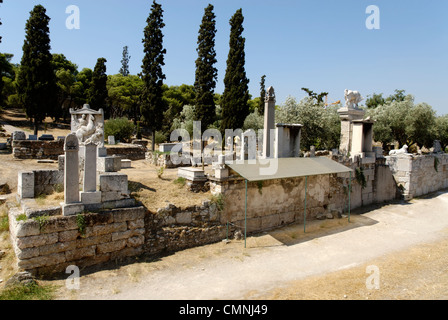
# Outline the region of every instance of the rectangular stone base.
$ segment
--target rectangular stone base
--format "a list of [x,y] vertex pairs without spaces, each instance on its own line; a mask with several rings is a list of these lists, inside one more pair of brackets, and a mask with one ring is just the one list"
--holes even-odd
[[126,159],[122,159],[121,162],[121,167],[122,169],[127,168],[131,168],[132,166],[132,160]]
[[80,203],[72,204],[67,204],[61,203],[62,211],[63,216],[71,216],[76,215],[83,212],[84,210],[84,205]]
[[80,198],[82,203],[85,204],[91,204],[100,203],[101,201],[101,192],[99,191],[95,191],[97,192],[80,192]]
[[204,173],[204,172],[205,171],[198,168],[194,168],[188,167],[186,168],[179,168],[178,171],[178,176],[186,179],[190,181],[197,182],[205,181],[208,179],[207,178]]
[[119,157],[108,156],[106,157],[98,157],[97,160],[97,170],[100,172],[117,172],[121,170],[121,158]]

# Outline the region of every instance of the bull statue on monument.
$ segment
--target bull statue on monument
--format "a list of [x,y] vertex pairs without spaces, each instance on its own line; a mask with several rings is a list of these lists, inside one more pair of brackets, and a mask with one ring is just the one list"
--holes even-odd
[[346,105],[347,108],[358,109],[358,105],[363,99],[363,98],[359,92],[346,89],[345,91],[345,95]]

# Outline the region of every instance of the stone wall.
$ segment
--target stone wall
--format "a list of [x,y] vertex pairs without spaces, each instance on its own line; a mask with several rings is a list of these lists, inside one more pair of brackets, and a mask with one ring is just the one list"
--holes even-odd
[[172,162],[170,153],[155,151],[155,152],[151,151],[147,151],[149,152],[146,152],[146,159],[150,164],[161,167],[168,168],[175,168],[191,166],[191,158],[187,158],[189,159],[184,164],[184,161],[178,164],[175,164]]
[[[305,209],[305,177],[297,177],[295,178],[268,180],[261,182],[249,182],[247,196],[248,200],[247,207],[247,232],[257,232],[277,227],[294,222],[303,222]],[[337,160],[343,164],[358,171],[358,180],[355,173],[352,174],[350,202],[350,208],[354,209],[371,204],[393,200],[397,198],[397,188],[391,173],[385,163],[385,159],[372,160],[368,159],[358,159],[354,162],[348,158],[334,156],[333,160]],[[340,217],[343,213],[347,214],[349,201],[348,196],[350,173],[307,177],[306,220],[310,220]],[[222,194],[224,201],[224,211],[220,222],[224,225],[227,221],[244,228],[245,210],[245,180],[231,172],[228,179],[214,179],[210,184],[212,193],[216,195]],[[363,186],[361,175],[365,182]]]
[[118,156],[124,158],[122,159],[137,160],[143,160],[145,159],[146,149],[145,147],[138,145],[134,145],[130,144],[126,146],[107,146],[107,155],[110,156]]
[[87,213],[75,216],[46,216],[35,219],[28,219],[24,221],[16,221],[23,212],[18,208],[14,208],[9,211],[10,234],[19,269],[29,271],[35,274],[47,275],[64,272],[68,265],[75,265],[81,268],[120,260],[145,254],[156,255],[166,251],[170,252],[220,241],[226,237],[226,227],[220,224],[220,214],[215,205],[205,201],[201,206],[195,206],[181,209],[171,205],[154,213],[149,212],[146,208],[142,207],[109,210],[98,213]]
[[63,145],[64,147],[64,140],[50,141],[40,141],[18,140],[13,140],[12,142],[13,156],[17,159],[46,159],[57,160],[59,155],[64,155]]
[[34,198],[44,194],[50,194],[54,192],[60,192],[64,190],[64,175],[63,171],[57,170],[34,170],[32,171],[22,171],[18,173],[18,195],[21,199],[30,198]]
[[403,197],[407,200],[439,190],[448,188],[448,154],[415,155],[411,154],[399,154],[401,155],[386,156],[386,163],[389,167],[393,175],[397,185],[401,190]]

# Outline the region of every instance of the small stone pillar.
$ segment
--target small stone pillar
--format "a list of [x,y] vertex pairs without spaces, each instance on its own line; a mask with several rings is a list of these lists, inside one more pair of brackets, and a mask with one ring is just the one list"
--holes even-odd
[[101,202],[101,192],[97,192],[96,187],[97,189],[97,147],[94,143],[90,143],[85,145],[84,150],[84,168],[83,175],[84,173],[83,182],[83,192],[80,193],[81,199],[82,204],[95,204]]
[[256,134],[254,130],[250,129],[243,133],[242,135],[240,160],[256,160],[257,152],[257,139]]
[[62,206],[63,214],[65,216],[74,215],[79,213],[83,211],[85,207],[80,203],[79,188],[79,169],[78,162],[79,142],[76,134],[70,134],[65,138],[64,150],[65,154],[64,169],[64,202]]
[[265,101],[264,123],[263,146],[263,158],[270,158],[274,157],[273,142],[275,126],[275,105],[276,101],[274,87],[269,87],[266,94]]

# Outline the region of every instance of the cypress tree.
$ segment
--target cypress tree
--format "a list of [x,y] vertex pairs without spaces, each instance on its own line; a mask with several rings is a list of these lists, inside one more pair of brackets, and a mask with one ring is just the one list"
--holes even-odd
[[199,32],[197,53],[198,51],[198,58],[196,61],[196,76],[195,80],[196,100],[195,117],[197,121],[201,121],[202,128],[205,130],[215,121],[216,117],[214,98],[214,91],[216,84],[217,76],[218,72],[214,65],[217,61],[216,56],[215,46],[216,24],[215,15],[213,12],[214,6],[210,4],[205,8],[201,26]]
[[163,48],[163,36],[162,29],[165,25],[163,21],[163,11],[161,5],[156,3],[154,0],[151,8],[151,12],[147,20],[147,25],[144,30],[144,38],[142,41],[144,45],[144,55],[141,75],[144,85],[142,94],[141,113],[143,118],[143,122],[152,130],[152,149],[154,152],[155,146],[155,131],[162,129],[164,111],[166,110],[166,106],[163,100],[163,81],[166,77],[161,68],[165,65],[164,56],[167,50]]
[[26,24],[26,36],[23,47],[23,54],[21,62],[21,67],[18,76],[18,91],[21,101],[25,108],[26,113],[29,118],[33,120],[34,126],[34,134],[38,135],[38,126],[47,115],[52,117],[57,107],[57,91],[56,78],[52,63],[52,57],[50,50],[49,23],[50,19],[46,14],[46,9],[41,5],[37,5],[30,13],[30,17]]
[[131,57],[130,56],[128,50],[128,46],[126,46],[123,48],[122,61],[121,59],[122,66],[118,72],[124,76],[128,76],[130,74],[129,69],[129,62]]
[[109,116],[108,111],[106,108],[106,99],[108,98],[107,81],[108,78],[106,72],[106,64],[107,60],[104,58],[99,58],[96,64],[92,75],[92,79],[91,86],[89,92],[88,102],[91,107],[97,110],[102,108],[105,112],[105,116]]
[[[3,0],[0,0],[0,4],[3,3]],[[1,35],[0,38],[0,44],[2,40],[2,39]],[[1,19],[0,21],[0,25],[2,25]],[[2,81],[1,78],[0,81]]]
[[243,26],[244,18],[242,13],[242,9],[238,9],[230,21],[231,30],[230,35],[230,48],[227,61],[227,67],[224,80],[225,88],[222,97],[222,117],[221,130],[242,128],[246,117],[250,114],[248,102],[250,97],[248,89],[249,79],[247,79],[245,69],[245,38],[241,36],[244,30]]
[[260,88],[260,103],[258,108],[258,112],[260,115],[264,115],[265,104],[265,100],[266,92],[265,83],[266,75],[264,75],[261,77]]
[[[0,66],[0,98],[0,108],[1,108],[3,101],[4,97],[2,96],[3,86],[4,88],[4,83],[2,78],[3,72],[1,65]],[[2,38],[0,35],[0,43],[2,42]],[[3,3],[3,0],[0,0],[0,4]],[[0,20],[0,26],[2,25],[1,18]],[[1,58],[3,58],[2,56]]]

